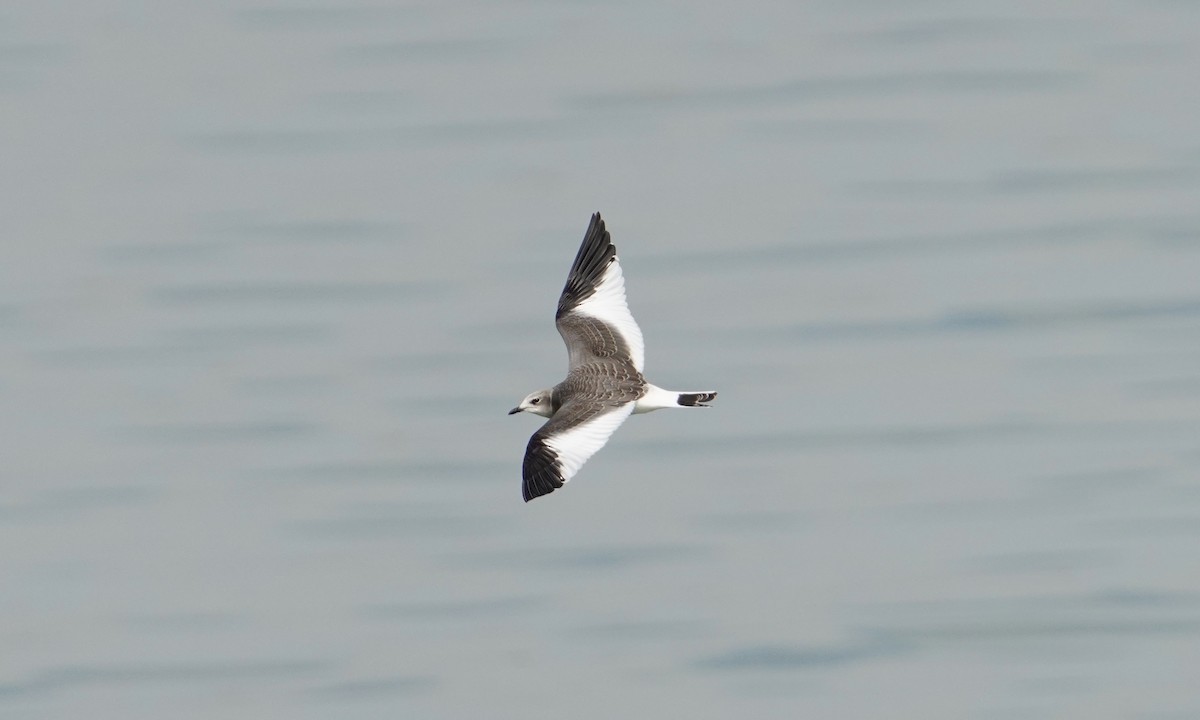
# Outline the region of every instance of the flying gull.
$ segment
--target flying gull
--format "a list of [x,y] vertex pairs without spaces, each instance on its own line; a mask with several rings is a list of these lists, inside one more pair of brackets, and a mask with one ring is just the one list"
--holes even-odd
[[529,394],[509,414],[525,411],[550,418],[529,440],[523,463],[523,495],[526,502],[554,491],[570,480],[628,416],[669,407],[703,407],[716,396],[716,392],[677,392],[655,387],[643,377],[644,344],[642,334],[627,306],[621,267],[600,213],[593,215],[558,302],[555,324],[568,349],[569,367],[566,379],[553,387]]

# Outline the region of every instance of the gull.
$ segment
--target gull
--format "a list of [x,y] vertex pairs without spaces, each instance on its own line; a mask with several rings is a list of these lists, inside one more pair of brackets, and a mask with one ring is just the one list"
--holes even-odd
[[644,347],[642,332],[627,307],[622,269],[600,213],[594,213],[572,266],[557,306],[556,326],[566,345],[569,363],[567,378],[553,387],[528,394],[509,414],[528,412],[549,418],[528,442],[522,468],[523,496],[526,502],[554,491],[573,478],[584,463],[604,445],[612,434],[630,415],[671,407],[705,407],[718,393],[710,391],[684,392],[665,390],[647,382],[643,375]]

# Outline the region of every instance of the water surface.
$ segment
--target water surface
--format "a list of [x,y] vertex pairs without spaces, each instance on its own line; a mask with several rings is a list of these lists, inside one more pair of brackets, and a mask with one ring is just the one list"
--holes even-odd
[[[164,6],[116,2],[7,8],[0,24],[0,477],[0,714],[5,717],[236,718],[692,717],[1157,718],[1199,716],[1200,584],[1193,567],[1200,530],[1200,105],[1200,16],[1190,3],[811,3],[802,5],[225,3]],[[648,376],[661,386],[720,390],[714,409],[634,417],[566,490],[525,506],[520,500],[519,461],[535,419],[504,414],[523,394],[559,380],[566,362],[551,311],[590,212],[603,211],[623,258],[631,305],[648,339]]]

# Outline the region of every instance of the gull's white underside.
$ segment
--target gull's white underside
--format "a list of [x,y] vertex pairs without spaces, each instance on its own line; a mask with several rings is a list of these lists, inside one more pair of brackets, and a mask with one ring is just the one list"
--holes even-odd
[[635,403],[630,402],[569,429],[549,437],[545,442],[557,455],[563,481],[568,481],[575,475],[585,462],[601,448],[615,431],[633,411]]

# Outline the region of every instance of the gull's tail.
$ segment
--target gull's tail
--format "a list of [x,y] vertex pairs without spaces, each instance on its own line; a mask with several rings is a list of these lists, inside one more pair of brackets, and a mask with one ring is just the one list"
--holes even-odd
[[712,391],[698,392],[683,392],[668,390],[647,383],[644,393],[636,402],[634,413],[644,413],[663,408],[686,407],[708,407],[706,403],[716,397],[717,393]]
[[708,391],[704,392],[678,393],[677,404],[684,407],[710,407],[706,403],[712,401],[718,394],[714,391]]

